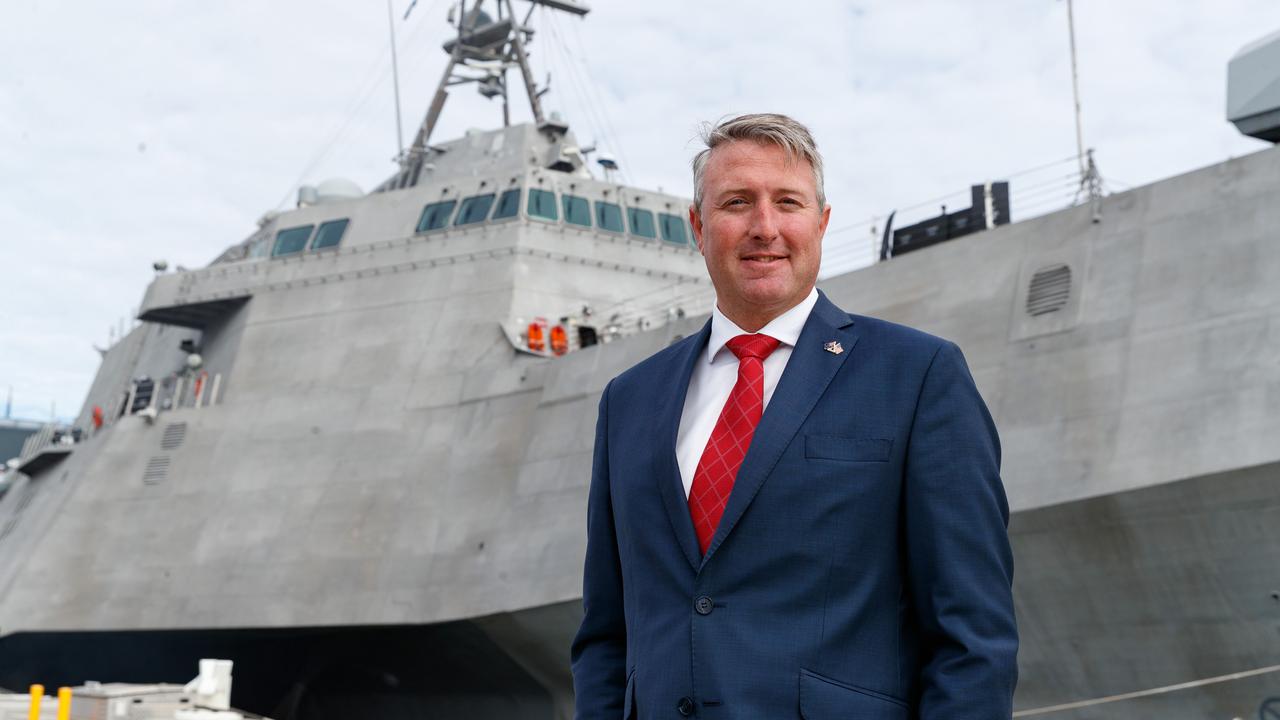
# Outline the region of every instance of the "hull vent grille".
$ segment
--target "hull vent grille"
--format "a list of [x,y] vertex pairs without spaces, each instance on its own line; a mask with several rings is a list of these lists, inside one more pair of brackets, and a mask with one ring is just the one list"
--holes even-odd
[[153,456],[148,462],[143,474],[142,478],[144,485],[155,485],[167,478],[170,462],[169,456]]
[[187,427],[187,423],[183,422],[171,423],[166,426],[161,441],[161,448],[167,450],[175,449],[181,445],[185,438]]
[[1027,314],[1036,317],[1059,311],[1067,305],[1071,290],[1071,269],[1065,263],[1046,267],[1036,271],[1030,282],[1026,305]]

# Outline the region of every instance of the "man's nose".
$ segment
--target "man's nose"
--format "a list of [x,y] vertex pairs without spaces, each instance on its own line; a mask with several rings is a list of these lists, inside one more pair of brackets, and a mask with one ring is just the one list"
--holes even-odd
[[766,240],[771,240],[778,235],[778,222],[777,211],[771,203],[760,203],[756,208],[752,217],[751,233],[753,237],[757,237]]

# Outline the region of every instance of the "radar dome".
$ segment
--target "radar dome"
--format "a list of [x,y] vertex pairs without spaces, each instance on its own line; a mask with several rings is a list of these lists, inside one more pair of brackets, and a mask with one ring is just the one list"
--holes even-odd
[[477,7],[467,12],[463,19],[463,27],[465,31],[474,31],[488,26],[494,23],[493,18],[488,14]]
[[360,198],[365,194],[356,183],[348,179],[342,178],[334,178],[323,181],[316,186],[316,201],[320,203],[338,200]]

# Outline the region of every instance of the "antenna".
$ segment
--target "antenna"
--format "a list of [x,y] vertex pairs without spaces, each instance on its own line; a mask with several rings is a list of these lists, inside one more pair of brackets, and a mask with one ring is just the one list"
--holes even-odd
[[[392,6],[392,0],[387,0],[393,80],[393,84],[395,103],[397,142],[397,161],[401,160],[404,156],[404,151],[401,112],[400,91],[398,77],[398,66],[394,24],[394,16]],[[405,14],[406,19],[418,0],[413,0]]]
[[528,22],[537,6],[581,16],[590,10],[581,0],[529,0],[530,8],[523,20],[518,20],[512,0],[495,0],[497,19],[482,10],[485,0],[459,0],[449,13],[449,21],[457,27],[457,35],[443,44],[443,49],[450,57],[429,107],[412,143],[402,157],[400,174],[389,186],[389,190],[415,186],[424,167],[430,139],[447,100],[449,87],[470,83],[477,83],[479,92],[487,98],[502,97],[504,125],[509,124],[507,70],[519,68],[535,124],[544,132],[563,134],[567,128],[553,118],[549,123],[544,115],[541,100],[546,88],[539,88],[534,79],[526,48],[534,34]]
[[1082,137],[1082,117],[1078,81],[1077,56],[1074,25],[1073,0],[1067,0],[1069,38],[1071,59],[1072,79],[1078,161],[1080,176],[1080,183],[1076,198],[1077,202],[1082,193],[1087,195],[1092,206],[1092,223],[1101,223],[1102,179],[1093,158],[1093,148],[1085,150]]
[[1082,133],[1081,107],[1078,83],[1077,56],[1074,27],[1073,0],[1066,0],[1067,4],[1071,65],[1077,147],[1077,156],[1082,183],[1086,172],[1086,161]]

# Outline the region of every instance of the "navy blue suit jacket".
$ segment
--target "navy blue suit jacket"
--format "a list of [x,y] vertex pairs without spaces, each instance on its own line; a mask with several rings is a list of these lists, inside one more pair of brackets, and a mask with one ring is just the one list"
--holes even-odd
[[[1017,637],[1011,592],[1012,560],[1007,534],[1008,507],[999,474],[998,435],[958,348],[950,342],[892,323],[843,313],[822,294],[810,315],[754,436],[709,550],[700,556],[674,451],[691,371],[704,356],[711,323],[612,380],[600,401],[589,502],[583,622],[571,648],[578,718],[747,718],[984,720],[1009,719],[1016,676]],[[834,339],[844,348],[840,355],[823,350]]]

